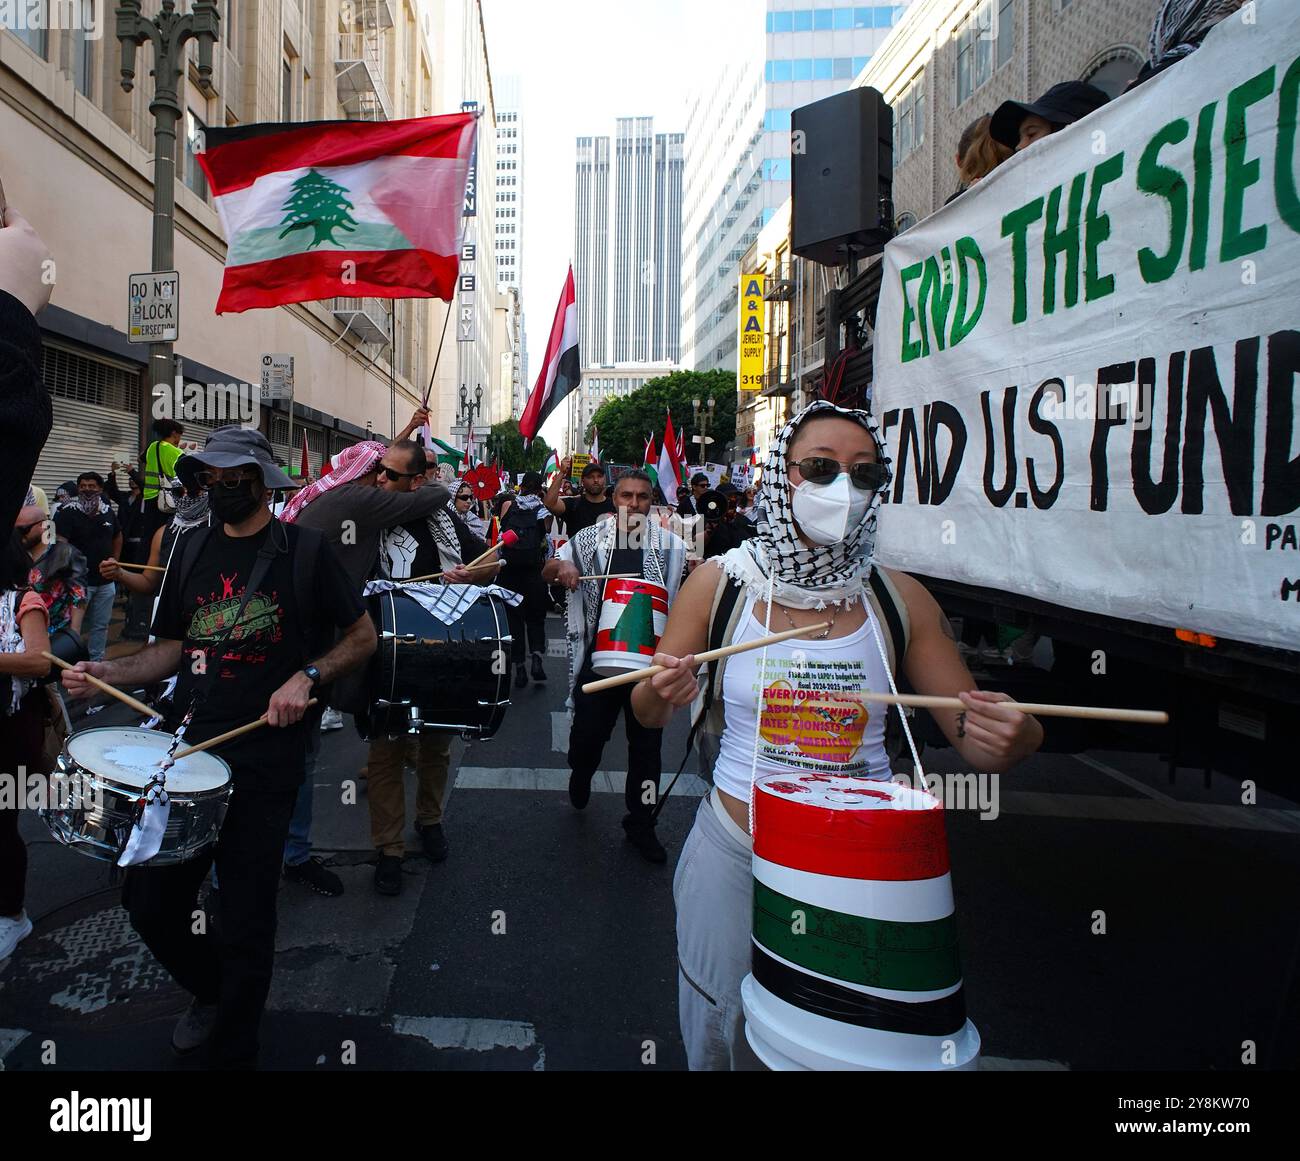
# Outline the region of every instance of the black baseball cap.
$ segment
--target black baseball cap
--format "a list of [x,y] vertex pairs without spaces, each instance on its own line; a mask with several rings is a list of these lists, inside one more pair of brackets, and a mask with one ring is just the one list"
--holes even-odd
[[583,469],[580,477],[585,479],[588,475],[596,474],[605,475],[603,464],[597,462],[589,462]]
[[989,132],[993,139],[1014,150],[1019,144],[1021,123],[1029,116],[1036,115],[1058,127],[1071,124],[1085,117],[1109,101],[1107,94],[1097,87],[1082,81],[1069,81],[1055,84],[1033,103],[1006,101],[995,110],[990,121]]

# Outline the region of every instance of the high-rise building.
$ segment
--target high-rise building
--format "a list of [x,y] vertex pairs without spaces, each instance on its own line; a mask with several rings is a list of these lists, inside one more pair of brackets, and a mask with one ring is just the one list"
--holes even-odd
[[687,116],[681,320],[682,364],[693,369],[736,368],[736,294],[740,260],[790,192],[790,110],[849,88],[907,7],[907,3],[851,5],[832,0],[731,0],[728,17],[731,33],[719,46],[720,62],[715,73],[691,95]]
[[684,138],[682,133],[654,133],[650,117],[617,118],[615,137],[578,137],[575,176],[575,282],[580,322],[580,350],[584,366],[631,362],[676,362],[679,346],[680,251]]
[[496,242],[498,288],[503,291],[509,287],[522,288],[522,205],[524,180],[524,157],[519,78],[508,77],[495,87],[497,102],[497,151],[495,181],[495,198],[497,207]]
[[610,358],[607,345],[609,289],[609,137],[578,137],[575,179],[575,233],[574,237],[575,283],[579,316],[579,346],[581,357],[587,362],[604,363]]

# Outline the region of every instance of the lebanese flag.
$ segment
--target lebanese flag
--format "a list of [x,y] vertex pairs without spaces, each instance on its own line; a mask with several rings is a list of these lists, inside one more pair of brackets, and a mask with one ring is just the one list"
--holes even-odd
[[658,463],[658,482],[668,504],[673,506],[677,505],[677,489],[682,480],[682,463],[669,410]]
[[578,344],[578,320],[573,270],[570,264],[551,329],[542,371],[528,399],[518,424],[526,448],[535,437],[540,427],[562,399],[578,386],[580,379],[580,364]]
[[205,130],[206,151],[197,155],[212,192],[228,245],[222,289],[215,308],[218,314],[335,297],[436,297],[451,302],[455,291],[464,194],[477,127],[474,114],[462,113],[383,122],[333,121],[255,124]]
[[310,481],[310,471],[308,453],[308,444],[306,432],[304,428],[302,435],[302,442],[300,466],[300,473],[305,481]]

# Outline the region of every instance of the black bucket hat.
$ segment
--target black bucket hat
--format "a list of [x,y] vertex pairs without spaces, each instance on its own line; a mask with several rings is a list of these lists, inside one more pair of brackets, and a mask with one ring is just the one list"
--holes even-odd
[[261,472],[264,486],[272,490],[295,489],[301,486],[292,479],[276,464],[271,446],[262,432],[233,425],[220,428],[210,434],[202,451],[191,453],[193,459],[203,466],[215,468],[231,468],[249,465],[257,466]]
[[993,139],[1014,150],[1019,142],[1021,124],[1027,116],[1036,115],[1057,126],[1064,126],[1080,120],[1108,102],[1109,98],[1101,89],[1082,81],[1069,81],[1055,84],[1033,103],[1006,101],[995,110],[990,121],[989,132]]

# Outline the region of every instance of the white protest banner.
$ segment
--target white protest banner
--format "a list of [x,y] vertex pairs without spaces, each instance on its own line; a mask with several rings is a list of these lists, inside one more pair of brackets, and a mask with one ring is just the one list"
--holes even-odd
[[877,319],[874,400],[895,474],[879,524],[877,556],[883,564],[1121,618],[1294,650],[1300,640],[1299,452],[1295,445],[1296,376],[1300,369],[1300,186],[1296,111],[1300,94],[1300,6],[1287,0],[1258,0],[1217,25],[1198,51],[1080,122],[1018,153],[968,192],[888,244]]

